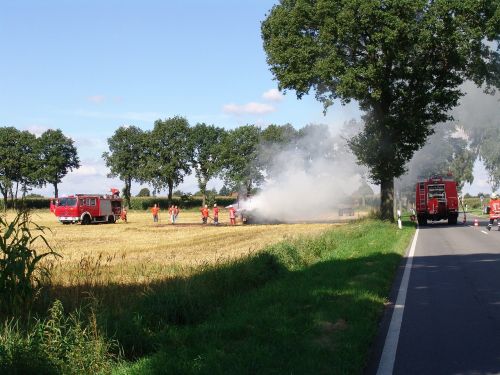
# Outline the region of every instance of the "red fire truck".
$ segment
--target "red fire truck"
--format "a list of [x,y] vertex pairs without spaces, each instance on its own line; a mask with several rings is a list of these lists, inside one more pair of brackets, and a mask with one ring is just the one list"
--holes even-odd
[[416,212],[419,225],[426,225],[429,220],[435,221],[444,220],[448,220],[448,224],[457,224],[459,208],[459,203],[457,189],[457,183],[450,174],[446,177],[440,176],[433,176],[427,179],[423,179],[417,182],[416,187]]
[[103,195],[97,194],[78,194],[70,196],[52,199],[50,205],[50,209],[55,215],[61,223],[66,224],[79,222],[83,225],[94,223],[113,223],[119,218],[122,211],[122,201],[116,189],[112,189],[112,194]]

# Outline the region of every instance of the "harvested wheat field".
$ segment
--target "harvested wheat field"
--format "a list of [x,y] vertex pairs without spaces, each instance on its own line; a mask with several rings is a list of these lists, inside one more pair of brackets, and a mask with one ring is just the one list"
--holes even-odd
[[152,215],[148,212],[134,211],[128,213],[128,223],[119,222],[114,224],[96,224],[85,226],[78,224],[62,225],[50,211],[38,211],[32,214],[33,222],[50,228],[52,232],[47,232],[47,240],[62,257],[55,262],[53,272],[53,282],[64,285],[86,283],[142,283],[160,279],[177,274],[183,269],[220,262],[258,251],[268,245],[300,236],[311,236],[321,233],[337,224],[320,223],[314,224],[242,225],[228,226],[228,214],[221,209],[219,226],[201,224],[200,215],[195,211],[187,211],[181,212],[175,225],[170,224],[164,211],[160,213],[160,223],[153,223]]

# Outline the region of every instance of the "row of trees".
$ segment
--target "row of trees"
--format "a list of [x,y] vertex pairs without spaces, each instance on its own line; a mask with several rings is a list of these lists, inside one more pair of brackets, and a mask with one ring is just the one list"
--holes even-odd
[[[219,127],[202,123],[191,126],[184,117],[175,117],[156,121],[151,131],[144,131],[134,126],[119,127],[108,140],[109,150],[102,155],[111,172],[109,177],[119,177],[124,183],[124,197],[129,205],[132,182],[149,184],[153,189],[153,194],[166,189],[171,200],[175,189],[190,172],[196,175],[200,194],[206,199],[208,182],[216,176],[225,180],[224,194],[236,191],[248,194],[265,180],[277,177],[289,160],[278,160],[298,157],[302,162],[301,169],[309,173],[318,173],[313,167],[318,160],[334,163],[340,160],[354,159],[348,147],[349,140],[363,131],[363,125],[355,121],[347,122],[338,136],[332,137],[326,125],[308,125],[298,130],[290,125],[270,125],[263,129],[253,125],[241,126],[229,131]],[[472,170],[477,153],[464,138],[456,137],[457,128],[454,123],[440,124],[423,150],[416,154],[407,167],[409,171],[397,180],[398,189],[401,193],[412,196],[416,179],[420,176],[427,176],[451,171],[462,185],[473,180]],[[366,169],[352,166],[352,173],[368,174]]]
[[175,188],[184,181],[185,176],[193,172],[197,178],[199,189],[205,200],[207,191],[207,183],[216,176],[224,179],[228,189],[248,194],[264,180],[264,176],[272,174],[272,167],[273,154],[305,136],[313,128],[328,131],[327,126],[313,125],[297,130],[291,125],[271,125],[263,130],[255,125],[241,126],[229,131],[217,126],[199,123],[191,127],[185,118],[177,117],[155,121],[152,131],[144,131],[135,126],[123,126],[117,129],[112,137],[108,139],[109,151],[104,153],[103,157],[111,172],[109,176],[120,178],[124,183],[124,197],[129,205],[132,182],[147,183],[157,192],[166,189],[170,200]]
[[36,187],[42,187],[48,184],[53,184],[56,198],[58,194],[58,185],[68,172],[80,166],[77,150],[72,140],[64,135],[61,130],[47,130],[39,138],[28,131],[21,131],[13,127],[0,127],[0,192],[3,197],[5,207],[7,207],[9,196],[12,200],[16,200],[20,191],[23,198],[29,190]]

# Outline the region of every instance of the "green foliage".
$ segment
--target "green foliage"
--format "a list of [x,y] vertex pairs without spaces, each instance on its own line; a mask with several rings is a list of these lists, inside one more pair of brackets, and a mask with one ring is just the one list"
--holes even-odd
[[39,148],[39,153],[41,161],[41,168],[39,172],[43,181],[54,185],[54,196],[58,198],[58,185],[66,174],[81,165],[77,154],[77,150],[72,139],[64,135],[60,129],[55,130],[49,129],[42,134],[38,140]]
[[[1,300],[0,311],[8,314],[17,313],[27,313],[39,290],[46,283],[50,281],[50,268],[41,261],[47,257],[55,257],[59,256],[48,243],[44,235],[47,229],[32,222],[28,212],[19,212],[12,221],[8,221],[6,217],[0,216],[0,296]],[[46,252],[36,251],[36,245],[41,242],[45,246]]]
[[272,10],[262,25],[262,35],[268,62],[281,90],[295,90],[299,98],[313,90],[326,109],[337,99],[343,104],[356,99],[364,113],[365,128],[350,140],[350,146],[360,163],[369,167],[371,180],[382,185],[381,215],[391,220],[393,209],[393,178],[404,174],[405,165],[433,132],[432,125],[450,119],[449,112],[457,103],[462,93],[461,85],[467,78],[476,84],[500,87],[499,53],[491,42],[500,40],[499,0],[480,1],[388,1],[382,0],[326,1],[282,0]]
[[226,185],[222,185],[224,186],[220,189],[219,194],[221,196],[229,196],[232,192]]
[[259,155],[260,129],[253,125],[244,125],[230,131],[225,139],[224,152],[224,163],[223,174],[227,185],[232,187],[236,191],[242,189],[245,194],[249,194],[254,186],[258,186],[264,179],[260,162]]
[[151,195],[150,190],[148,188],[144,187],[145,188],[142,188],[136,196],[137,197],[150,197]]
[[146,148],[146,159],[142,169],[143,171],[144,180],[149,182],[157,192],[167,188],[169,198],[171,201],[174,188],[183,182],[184,176],[190,172],[190,162],[192,151],[189,141],[190,133],[189,125],[186,119],[182,117],[177,116],[164,120],[159,120],[155,121],[154,128],[149,137],[148,144]]
[[91,314],[89,323],[85,326],[78,312],[65,316],[61,301],[55,301],[49,311],[49,316],[44,320],[37,320],[26,329],[22,329],[19,324],[14,321],[6,322],[0,332],[0,373],[5,374],[31,374],[35,375],[50,374],[74,374],[109,373],[112,365],[116,362],[116,357],[110,353],[117,350],[115,343],[103,338],[96,326],[95,316]]
[[35,136],[27,131],[20,131],[12,127],[0,127],[0,192],[3,196],[4,201],[3,205],[7,207],[7,198],[9,194],[13,199],[17,196],[17,190],[19,187],[26,193],[30,186],[39,186],[43,184],[43,180],[40,171],[42,165],[40,159],[40,154],[37,147],[39,143]]
[[191,164],[197,178],[200,191],[206,199],[206,187],[209,180],[215,177],[221,172],[223,165],[222,160],[223,154],[224,140],[226,133],[224,129],[211,125],[207,125],[203,123],[198,123],[190,130],[190,146],[192,150],[191,159]]
[[108,177],[118,177],[125,183],[124,190],[124,197],[126,205],[130,207],[130,202],[131,192],[130,194],[132,180],[139,181],[143,180],[144,151],[147,141],[145,133],[140,128],[133,126],[122,126],[116,130],[113,136],[108,139],[109,152],[104,152],[102,156],[106,164],[110,169],[110,173]]

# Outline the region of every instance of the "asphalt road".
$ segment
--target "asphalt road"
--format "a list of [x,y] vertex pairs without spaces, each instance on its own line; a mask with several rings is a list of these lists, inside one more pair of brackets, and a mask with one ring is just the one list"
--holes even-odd
[[[471,222],[467,225],[448,226],[444,223],[436,223],[420,228],[414,251],[413,261],[410,270],[399,334],[394,351],[393,374],[500,374],[500,233],[495,225],[490,233],[486,229],[487,219],[479,219],[479,226],[475,228]],[[382,371],[378,366],[379,374],[390,373],[391,366]]]

